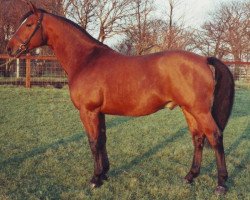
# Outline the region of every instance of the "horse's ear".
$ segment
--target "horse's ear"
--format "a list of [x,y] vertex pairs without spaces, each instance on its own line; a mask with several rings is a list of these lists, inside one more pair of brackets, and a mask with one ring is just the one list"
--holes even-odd
[[38,16],[38,11],[34,4],[30,1],[26,1],[26,3],[27,3],[29,7],[31,12]]

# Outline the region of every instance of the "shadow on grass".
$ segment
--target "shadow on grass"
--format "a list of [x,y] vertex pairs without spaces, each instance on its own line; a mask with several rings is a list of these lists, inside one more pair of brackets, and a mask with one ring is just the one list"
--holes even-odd
[[[84,138],[86,134],[83,132],[84,133],[80,133],[70,136],[71,137],[61,139],[53,143],[49,144],[39,147],[32,149],[32,150],[13,157],[6,160],[2,162],[0,162],[0,170],[4,169],[6,166],[7,165],[15,165],[15,166],[20,164],[24,161],[29,158],[34,157],[38,155],[43,154],[49,149],[56,149],[60,147],[61,146],[65,146],[70,143],[78,141]],[[108,129],[118,125],[125,123],[133,119],[134,118],[123,117],[120,117],[109,120],[106,124]]]
[[127,163],[126,163],[119,167],[110,171],[109,174],[111,177],[115,177],[122,173],[124,171],[128,171],[130,170],[137,165],[143,162],[150,157],[154,155],[162,149],[164,148],[170,143],[178,139],[179,139],[188,131],[187,128],[181,128],[181,129],[171,136],[166,138],[165,140],[154,146],[151,149],[144,153],[139,156],[136,157],[131,161]]
[[83,133],[79,133],[65,139],[61,139],[51,144],[49,144],[39,147],[35,148],[30,151],[24,153],[20,155],[15,156],[0,163],[0,169],[2,169],[7,166],[5,165],[10,165],[15,164],[13,165],[20,164],[27,159],[44,153],[49,149],[57,149],[59,146],[64,145],[65,145],[72,142],[77,141],[83,138],[84,134]]
[[[231,176],[229,173],[229,177],[231,177],[230,181],[231,180],[234,178],[245,169],[246,169],[246,163],[247,165],[250,161],[250,151],[248,146],[247,146],[243,148],[248,148],[248,150],[245,154],[244,157],[241,158],[241,161],[239,165],[235,166],[234,170],[231,172]],[[250,137],[249,132],[250,134],[250,124],[249,122],[246,128],[239,138],[236,139],[228,149],[226,149],[226,154],[228,154],[230,153],[238,147],[242,141],[248,140],[249,142]]]

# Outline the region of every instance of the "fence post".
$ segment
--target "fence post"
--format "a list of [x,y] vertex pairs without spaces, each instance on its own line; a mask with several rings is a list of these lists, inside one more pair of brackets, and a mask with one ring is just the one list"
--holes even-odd
[[30,88],[31,86],[31,63],[30,54],[27,54],[26,59],[26,88]]
[[16,65],[16,78],[19,78],[20,76],[20,62],[19,58],[17,58],[16,63],[17,67]]

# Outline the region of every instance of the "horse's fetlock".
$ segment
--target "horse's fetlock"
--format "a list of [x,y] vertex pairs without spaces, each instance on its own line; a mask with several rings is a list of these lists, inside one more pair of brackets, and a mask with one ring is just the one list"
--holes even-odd
[[227,180],[228,176],[228,172],[226,171],[218,171],[218,176],[224,179],[225,180]]

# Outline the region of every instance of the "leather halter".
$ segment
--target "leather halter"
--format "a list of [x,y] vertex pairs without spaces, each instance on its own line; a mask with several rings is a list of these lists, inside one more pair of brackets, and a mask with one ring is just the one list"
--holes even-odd
[[[31,40],[35,34],[38,30],[39,28],[43,29],[42,28],[43,12],[42,12],[38,20],[35,28],[32,33],[27,40],[23,41],[19,36],[15,35],[13,36],[21,43],[18,49],[19,52],[23,52],[28,50],[28,46]],[[44,44],[44,39],[43,34],[42,32],[42,41]]]

